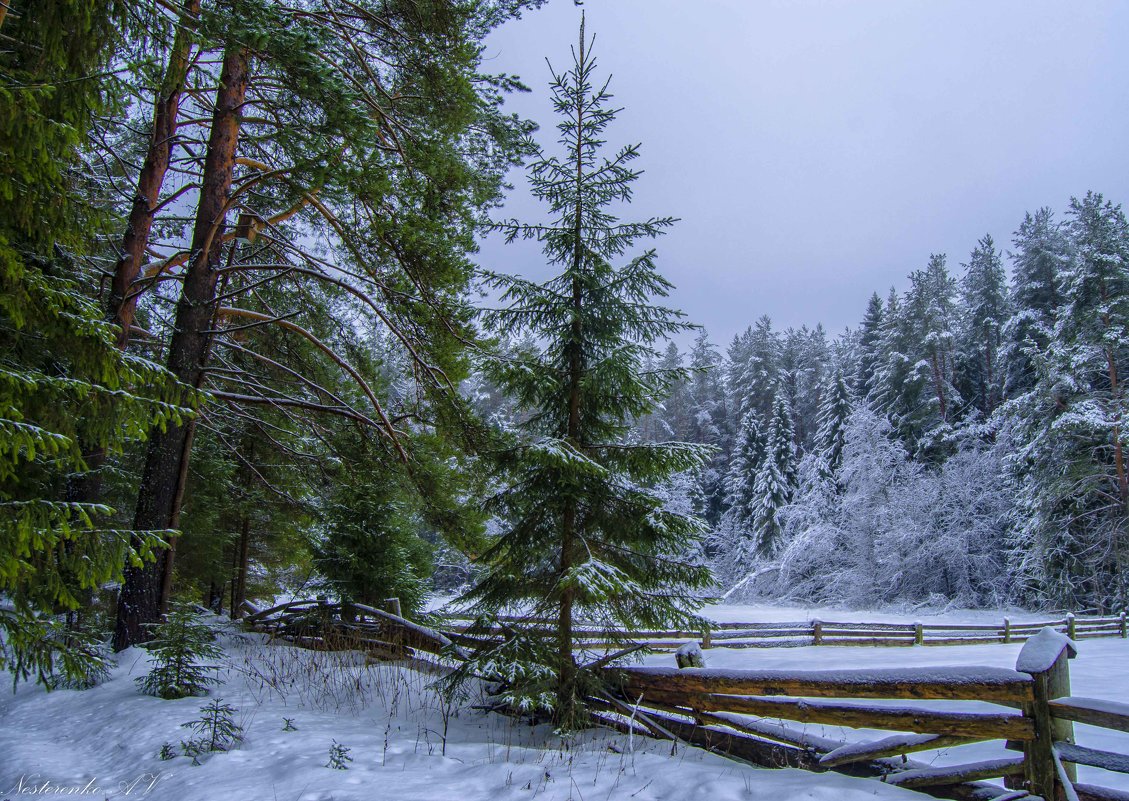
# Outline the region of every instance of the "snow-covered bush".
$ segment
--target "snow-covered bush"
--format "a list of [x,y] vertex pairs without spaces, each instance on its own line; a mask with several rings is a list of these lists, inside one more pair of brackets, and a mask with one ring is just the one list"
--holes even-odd
[[890,604],[915,605],[935,603],[938,597],[965,606],[998,605],[1006,599],[1008,588],[1003,577],[1007,517],[1010,506],[998,452],[975,443],[968,443],[936,470],[912,461],[903,446],[891,437],[891,426],[884,418],[862,407],[853,412],[846,430],[842,464],[835,480],[828,479],[816,456],[804,461],[797,497],[780,513],[788,543],[780,560],[777,593],[813,602],[866,606]]

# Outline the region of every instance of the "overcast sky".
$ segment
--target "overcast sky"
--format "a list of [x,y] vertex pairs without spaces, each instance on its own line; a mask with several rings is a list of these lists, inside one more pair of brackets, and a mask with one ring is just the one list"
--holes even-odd
[[[944,252],[957,275],[979,237],[989,232],[1006,251],[1024,212],[1047,204],[1061,213],[1070,197],[1094,188],[1116,202],[1129,201],[1129,2],[844,0],[840,2],[741,0],[587,0],[583,6],[602,74],[612,73],[611,89],[624,110],[608,135],[609,146],[642,142],[632,217],[669,214],[682,219],[658,244],[660,270],[678,286],[671,300],[723,344],[764,313],[781,328],[823,322],[831,335],[858,324],[871,291],[905,287],[907,272],[925,265],[931,252]],[[581,12],[570,0],[551,0],[545,7],[503,27],[488,40],[486,70],[519,74],[534,92],[511,99],[509,108],[542,124],[538,142],[554,145],[546,57],[560,70],[568,68]],[[486,241],[481,261],[493,268],[541,279],[548,274],[536,249]],[[528,197],[525,175],[514,172],[515,191],[503,214],[530,219],[542,211]]]

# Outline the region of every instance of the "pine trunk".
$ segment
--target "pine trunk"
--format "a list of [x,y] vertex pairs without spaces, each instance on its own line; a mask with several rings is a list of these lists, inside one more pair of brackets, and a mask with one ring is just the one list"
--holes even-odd
[[[114,268],[109,305],[111,318],[118,328],[118,347],[124,349],[128,341],[136,310],[138,291],[132,284],[139,278],[164,179],[170,163],[177,132],[179,106],[187,75],[192,41],[191,32],[182,24],[177,30],[160,90],[155,102],[153,128],[146,157],[138,179],[138,185],[123,238],[119,258]],[[184,0],[185,16],[196,17],[200,10],[201,0]]]
[[[191,49],[191,33],[182,25],[177,31],[160,91],[155,104],[153,128],[146,158],[138,179],[138,185],[111,283],[111,293],[106,312],[108,319],[117,327],[117,347],[123,351],[127,346],[139,294],[133,285],[140,273],[164,178],[171,160],[172,148],[175,140],[180,99],[183,92]],[[96,503],[102,495],[102,469],[108,455],[103,447],[84,455],[88,471],[68,478],[67,495],[70,502]],[[194,18],[200,12],[200,0],[185,0],[184,13]],[[0,13],[5,9],[0,0]]]
[[[580,273],[583,267],[582,213],[583,153],[583,106],[578,106],[576,118],[576,148],[575,152],[577,196],[573,227],[571,346],[568,362],[569,400],[567,427],[567,439],[572,447],[581,449],[581,383],[583,371],[582,354],[582,319],[583,289]],[[561,592],[559,612],[558,651],[559,667],[558,706],[558,722],[568,727],[574,726],[576,713],[576,682],[577,670],[572,651],[574,590],[569,586]],[[560,566],[562,581],[574,567],[573,556],[577,539],[576,502],[570,497],[566,502],[562,523],[561,562]],[[580,60],[584,59],[583,27],[580,42]]]
[[231,619],[237,619],[243,616],[242,606],[246,598],[246,585],[249,555],[250,529],[250,514],[244,514],[241,524],[236,573],[233,579],[234,589],[231,608]]
[[[189,263],[176,311],[175,328],[169,347],[168,368],[181,382],[198,387],[208,351],[227,200],[232,182],[240,123],[239,116],[248,86],[249,52],[232,45],[225,52],[205,163]],[[152,431],[140,488],[134,526],[138,531],[170,529],[177,520],[190,444],[190,425],[170,425],[164,430]],[[173,560],[171,550],[162,552],[155,561],[139,567],[128,566],[120,596],[114,640],[116,651],[149,639],[145,626],[159,620]]]

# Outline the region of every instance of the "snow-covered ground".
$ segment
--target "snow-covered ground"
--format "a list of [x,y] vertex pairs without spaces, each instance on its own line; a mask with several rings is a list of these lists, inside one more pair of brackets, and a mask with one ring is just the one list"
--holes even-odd
[[[429,686],[435,677],[385,663],[366,666],[358,654],[319,653],[264,642],[260,636],[230,632],[221,638],[227,655],[222,684],[209,694],[236,707],[247,738],[237,749],[208,756],[198,768],[183,756],[165,762],[157,757],[163,743],[178,744],[189,733],[179,725],[194,718],[207,699],[160,700],[139,694],[134,680],[145,673],[148,654],[135,648],[121,654],[110,680],[92,690],[50,692],[28,685],[0,696],[0,798],[14,800],[49,781],[53,788],[97,788],[85,794],[97,799],[129,796],[174,801],[411,801],[415,800],[500,801],[535,799],[704,801],[913,799],[924,796],[869,780],[791,770],[759,770],[694,749],[688,749],[604,731],[588,732],[565,744],[549,731],[471,709],[472,700],[445,719],[443,705]],[[803,669],[948,665],[1014,666],[1020,645],[986,645],[930,648],[817,647],[705,651],[708,666]],[[1124,702],[1129,694],[1129,642],[1117,638],[1082,641],[1071,669],[1074,694]],[[716,620],[907,620],[906,616],[758,607],[716,607],[706,611]],[[1005,754],[1000,746],[974,745],[915,755],[915,759],[942,766]],[[1129,754],[1129,736],[1077,725],[1080,743]],[[1128,777],[1080,767],[1081,781],[1129,789]],[[880,733],[809,725],[810,733],[847,740],[867,739]],[[333,770],[325,766],[334,740],[350,749],[349,770]],[[1003,613],[948,613],[948,622],[996,621]],[[649,664],[672,665],[672,653],[646,657]],[[284,731],[284,718],[291,718],[297,731]]]
[[[137,648],[122,653],[109,681],[86,691],[59,690],[49,693],[28,684],[0,697],[0,798],[15,800],[68,788],[86,788],[85,797],[183,801],[512,801],[523,799],[667,801],[748,801],[910,799],[922,796],[869,780],[791,770],[758,770],[696,749],[672,748],[669,744],[602,731],[588,732],[565,744],[544,727],[533,727],[466,707],[453,711],[445,728],[442,704],[428,686],[434,677],[404,668],[378,664],[366,667],[358,654],[319,653],[264,643],[258,635],[227,635],[223,639],[228,665],[223,671],[224,683],[209,694],[236,707],[247,738],[236,750],[209,755],[199,767],[183,756],[165,762],[157,756],[164,742],[178,744],[189,733],[179,725],[194,718],[207,699],[162,700],[140,695],[133,679],[145,673],[148,655]],[[326,768],[333,741],[350,748],[348,770]],[[297,731],[284,731],[284,718],[291,718]]]

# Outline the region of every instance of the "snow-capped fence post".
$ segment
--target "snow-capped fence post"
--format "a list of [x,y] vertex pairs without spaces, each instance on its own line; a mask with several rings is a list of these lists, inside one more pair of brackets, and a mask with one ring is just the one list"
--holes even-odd
[[399,597],[394,597],[385,599],[385,604],[388,611],[397,617],[402,617],[401,605]]
[[914,641],[915,645],[924,645],[924,633],[923,624],[920,622],[914,622]]
[[[1077,654],[1072,640],[1050,627],[1046,627],[1025,642],[1017,660],[1016,671],[1031,675],[1034,681],[1032,702],[1024,704],[1023,715],[1031,719],[1035,732],[1035,739],[1024,743],[1024,775],[1029,792],[1047,799],[1056,798],[1055,790],[1057,771],[1054,749],[1055,742],[1074,742],[1073,725],[1070,721],[1053,718],[1049,702],[1053,699],[1071,695],[1068,660]],[[1066,770],[1068,778],[1073,781],[1076,773],[1073,765],[1067,765]]]
[[1003,632],[1003,643],[1007,644],[1011,642],[1011,624],[1009,618],[1005,617],[1004,619]]
[[1067,613],[1066,618],[1066,635],[1072,640],[1076,640],[1076,621],[1074,613]]
[[1127,614],[1125,610],[1123,610],[1120,615],[1119,632],[1121,638],[1125,638],[1129,637],[1129,628],[1127,628]]
[[821,645],[823,638],[823,623],[819,620],[813,620],[813,645]]

